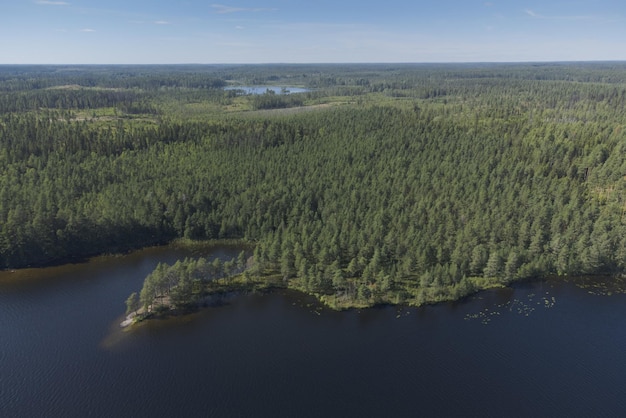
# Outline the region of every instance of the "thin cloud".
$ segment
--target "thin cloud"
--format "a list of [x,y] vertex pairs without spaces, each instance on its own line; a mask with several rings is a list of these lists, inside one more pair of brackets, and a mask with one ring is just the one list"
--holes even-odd
[[224,14],[244,12],[260,12],[273,11],[277,9],[273,8],[255,8],[235,7],[219,4],[212,4],[211,6],[215,11],[216,13],[220,14]]
[[158,25],[167,25],[171,24],[170,22],[162,20],[157,21],[153,22]]
[[600,17],[588,15],[576,15],[566,16],[568,15],[560,16],[548,16],[537,13],[530,9],[525,9],[525,13],[529,16],[536,19],[555,20],[607,20]]
[[525,13],[528,15],[534,18],[545,18],[545,17],[536,13],[533,10],[527,9],[526,8]]
[[91,32],[96,32],[96,30],[89,28],[84,28],[86,29],[81,29],[80,32],[90,33]]
[[41,5],[45,5],[62,6],[68,6],[71,4],[70,3],[63,1],[57,1],[43,0],[39,0],[34,3]]

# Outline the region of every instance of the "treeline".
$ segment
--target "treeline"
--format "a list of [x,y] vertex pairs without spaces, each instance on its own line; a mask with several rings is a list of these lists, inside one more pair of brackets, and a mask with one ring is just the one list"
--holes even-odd
[[46,89],[58,87],[77,86],[86,88],[125,89],[137,89],[151,91],[172,88],[215,89],[224,87],[226,83],[221,77],[224,73],[217,73],[208,67],[176,65],[150,66],[126,66],[122,65],[114,66],[81,65],[73,66],[4,65],[0,65],[0,91],[24,91]]
[[260,95],[254,95],[252,98],[252,106],[254,110],[267,109],[275,109],[302,106],[304,102],[302,95],[298,94],[293,95],[289,94],[276,94],[273,90],[269,90],[265,93]]
[[[441,79],[420,79],[420,69],[402,68],[391,78],[418,79],[407,98],[390,100],[378,93],[366,93],[363,105],[347,105],[286,116],[260,117],[225,116],[195,123],[165,116],[153,124],[121,119],[111,125],[69,119],[54,111],[6,114],[0,121],[0,266],[17,267],[166,242],[174,238],[242,238],[255,243],[254,258],[262,274],[279,274],[288,285],[323,296],[335,304],[416,303],[456,298],[488,285],[550,274],[579,274],[623,271],[626,266],[626,161],[625,114],[619,98],[623,84],[569,82],[565,72],[562,80],[536,80],[526,66],[507,79],[466,77],[447,81],[445,96],[420,97],[424,89],[444,89]],[[375,82],[355,84],[374,68],[364,67],[359,75],[342,74],[355,80],[351,88],[370,88]],[[594,79],[609,71],[600,66]],[[464,67],[447,68],[463,75]],[[466,71],[489,71],[482,67]]]
[[43,91],[13,92],[0,95],[0,114],[30,111],[44,109],[91,109],[105,107],[122,107],[130,113],[136,113],[157,114],[156,109],[146,101],[146,96],[138,92],[128,91],[95,90],[81,89],[51,89]]
[[198,141],[219,127],[196,123],[169,123],[147,124],[119,119],[112,124],[105,126],[91,123],[87,120],[73,120],[69,114],[52,111],[53,112],[42,112],[38,115],[28,114],[0,116],[0,139],[3,145],[2,153],[3,161],[10,163],[42,157],[43,161],[52,158],[84,159],[88,154],[95,153],[100,157],[111,155],[119,155],[125,151],[140,150],[155,145],[162,145],[172,142]]

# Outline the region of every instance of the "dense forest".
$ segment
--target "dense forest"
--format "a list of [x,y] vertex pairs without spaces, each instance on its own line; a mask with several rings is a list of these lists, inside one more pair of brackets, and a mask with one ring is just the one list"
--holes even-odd
[[[254,275],[279,275],[286,285],[316,294],[333,305],[364,306],[379,303],[423,303],[457,298],[479,289],[531,277],[625,272],[626,256],[626,63],[556,63],[552,64],[169,66],[0,66],[0,268],[14,268],[63,262],[108,252],[117,252],[178,239],[242,239],[253,245]],[[223,87],[240,85],[296,86],[309,88],[306,93],[247,95]]]

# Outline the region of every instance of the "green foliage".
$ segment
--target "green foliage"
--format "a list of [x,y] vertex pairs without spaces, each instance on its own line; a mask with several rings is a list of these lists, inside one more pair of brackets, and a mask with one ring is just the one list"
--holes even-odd
[[254,110],[265,109],[275,109],[302,106],[303,102],[302,95],[298,94],[289,95],[281,94],[282,95],[276,94],[272,89],[263,94],[252,96],[252,106]]
[[[478,288],[535,276],[623,271],[626,263],[626,140],[625,135],[626,65],[617,63],[587,64],[495,65],[416,65],[201,67],[0,67],[0,266],[10,268],[49,263],[168,242],[176,238],[199,239],[242,238],[255,242],[253,274],[278,276],[289,285],[324,297],[339,306],[403,302],[418,304],[461,297]],[[227,262],[207,261],[195,271],[184,264],[158,268],[139,294],[139,303],[145,308],[164,303],[167,296],[177,305],[195,296],[208,268],[219,276],[241,271],[248,263],[244,256]],[[237,97],[220,89],[225,80],[306,86],[316,89],[310,93]],[[237,113],[239,109],[273,109],[287,106],[297,108]]]
[[126,315],[127,315],[138,310],[139,306],[139,301],[138,296],[136,292],[132,292],[129,296],[126,301]]
[[[165,263],[159,263],[155,269],[145,278],[140,294],[139,301],[145,312],[149,312],[160,307],[186,308],[195,305],[212,284],[222,279],[228,279],[232,276],[240,274],[244,271],[245,266],[236,261],[246,257],[243,251],[237,259],[232,259],[222,263],[219,257],[210,262],[204,258],[194,259],[188,258],[178,261],[171,266]],[[136,301],[136,293],[132,293],[127,300],[127,306],[139,307]]]

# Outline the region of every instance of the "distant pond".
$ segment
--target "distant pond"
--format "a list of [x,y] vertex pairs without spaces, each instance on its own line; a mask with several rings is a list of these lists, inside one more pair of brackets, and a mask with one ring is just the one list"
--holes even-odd
[[229,86],[224,88],[224,90],[240,91],[242,95],[260,95],[270,91],[276,94],[282,94],[303,93],[312,91],[306,88],[299,87],[280,86]]

